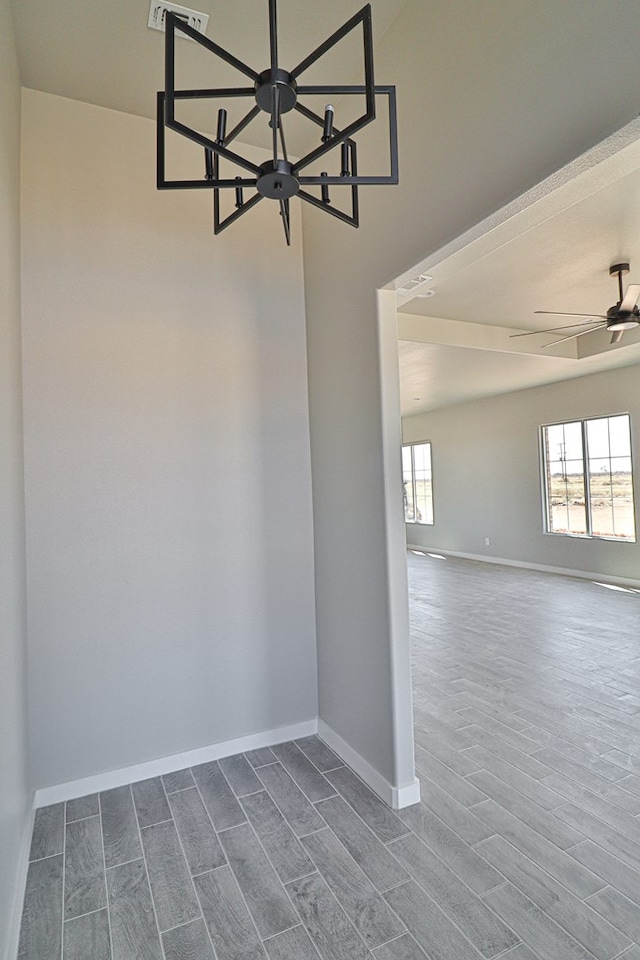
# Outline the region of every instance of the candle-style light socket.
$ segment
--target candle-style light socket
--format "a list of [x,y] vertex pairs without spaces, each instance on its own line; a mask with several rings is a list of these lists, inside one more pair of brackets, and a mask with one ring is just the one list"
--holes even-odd
[[[321,190],[322,202],[328,205],[331,201],[330,202],[329,188],[328,184],[323,183],[321,186]],[[328,173],[326,171],[322,171],[320,177],[324,178],[328,177]]]
[[205,179],[210,181],[214,179],[214,166],[213,151],[206,147],[204,148],[205,160]]
[[341,176],[346,177],[350,175],[350,170],[349,159],[350,155],[349,146],[347,142],[343,142],[341,145]]
[[333,105],[329,104],[325,106],[322,142],[326,142],[330,140],[333,134],[334,113],[335,114]]
[[[235,187],[235,205],[238,210],[243,206],[244,202],[243,197],[243,190],[242,186]],[[243,179],[239,175],[234,179],[239,180]]]
[[227,114],[226,109],[220,108],[218,112],[217,133],[216,138],[218,144],[223,145],[226,136]]

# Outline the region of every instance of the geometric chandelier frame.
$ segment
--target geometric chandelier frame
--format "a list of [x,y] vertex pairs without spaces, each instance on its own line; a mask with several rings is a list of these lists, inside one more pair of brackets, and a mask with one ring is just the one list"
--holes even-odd
[[[367,185],[398,184],[397,114],[395,86],[375,85],[374,74],[371,8],[369,3],[289,72],[280,68],[278,61],[277,19],[276,0],[269,0],[270,63],[269,69],[258,72],[191,27],[174,14],[166,11],[165,90],[157,93],[157,189],[208,189],[213,191],[214,233],[219,234],[265,198],[278,200],[286,241],[290,244],[290,200],[295,196],[355,227],[359,226],[359,186]],[[189,37],[252,81],[252,86],[188,90],[175,87],[175,41],[177,32]],[[362,29],[365,85],[305,85],[298,82],[302,74],[352,31]],[[376,118],[376,97],[385,97],[388,103],[389,145],[389,175],[359,176],[355,135]],[[209,136],[176,119],[176,101],[219,101],[247,97],[252,103],[246,114],[231,130],[227,131],[227,109],[218,108],[216,136]],[[165,127],[200,145],[204,152],[204,175],[202,179],[167,179],[165,169]],[[322,130],[320,143],[295,163],[288,158],[283,117],[293,109]],[[272,147],[270,159],[259,165],[232,148],[235,140],[249,124],[265,112],[268,117]],[[365,112],[340,130],[334,123],[335,108],[328,103],[322,116],[301,102],[300,98],[319,95],[330,97],[364,97]],[[305,168],[332,151],[339,151],[340,168],[338,173],[323,172],[319,175],[304,175]],[[331,199],[332,186],[350,186],[350,210],[341,210]],[[235,210],[221,218],[220,193],[223,189],[235,191]],[[220,159],[231,162],[242,172],[233,177],[220,178]],[[307,186],[321,186],[321,198],[307,191]],[[245,190],[252,188],[257,191],[245,200]]]

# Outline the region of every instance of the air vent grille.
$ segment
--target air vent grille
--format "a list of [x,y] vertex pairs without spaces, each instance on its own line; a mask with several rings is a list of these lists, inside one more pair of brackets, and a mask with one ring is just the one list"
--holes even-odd
[[[151,0],[148,23],[148,27],[154,29],[165,32],[167,12],[172,12],[199,33],[205,34],[208,25],[209,15],[163,0]],[[176,31],[176,36],[186,39],[192,39],[179,31]]]
[[405,295],[416,291],[419,287],[433,279],[432,277],[424,274],[421,274],[414,278],[406,280],[401,287],[397,288],[397,293],[401,295]]

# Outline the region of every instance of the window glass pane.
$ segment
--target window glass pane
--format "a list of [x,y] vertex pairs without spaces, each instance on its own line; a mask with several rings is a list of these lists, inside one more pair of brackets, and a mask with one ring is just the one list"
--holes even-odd
[[630,428],[630,419],[628,415],[621,415],[614,417],[608,418],[610,442],[610,455],[613,457],[631,457]]
[[603,418],[601,419],[591,420],[586,422],[588,451],[590,458],[601,458],[610,456],[609,431],[609,418]]
[[432,481],[431,458],[431,446],[428,442],[423,444],[414,445],[415,497],[415,514],[417,522],[433,523]]
[[614,535],[613,499],[612,492],[612,479],[610,469],[610,460],[602,458],[589,460],[589,482],[591,513],[591,532],[593,536],[609,537]]
[[550,532],[565,532],[568,528],[568,503],[566,481],[563,465],[556,463],[550,465],[550,469],[547,479],[548,507],[548,528]]
[[586,425],[588,441],[589,461],[589,480],[592,526],[591,532],[593,536],[635,539],[632,470],[630,452],[630,421],[628,415],[619,416],[588,421]]
[[612,473],[623,473],[628,475],[627,480],[630,485],[631,483],[632,462],[630,457],[612,457],[610,462],[611,462]]
[[581,460],[583,456],[582,428],[580,422],[564,423],[564,457],[569,460]]
[[584,478],[582,474],[568,474],[564,487],[564,495],[556,499],[551,496],[550,525],[551,532],[560,533],[587,534],[587,520]]
[[564,425],[560,424],[544,427],[545,436],[548,444],[549,455],[556,460],[560,454],[560,450],[561,446],[564,442]]
[[633,482],[631,466],[631,459],[627,457],[617,457],[611,459],[611,481],[613,524],[613,536],[625,539],[635,540],[635,527],[633,493]]
[[412,460],[412,449],[410,445],[402,446],[403,491],[405,520],[410,522],[415,520],[413,481]]
[[585,535],[588,531],[585,490],[581,426],[579,422],[555,425],[543,428],[543,439],[547,484],[547,517],[548,531],[554,533],[577,534]]
[[610,481],[611,465],[611,460],[608,458],[589,458],[589,468],[590,476],[597,478],[598,474],[601,474],[608,487]]

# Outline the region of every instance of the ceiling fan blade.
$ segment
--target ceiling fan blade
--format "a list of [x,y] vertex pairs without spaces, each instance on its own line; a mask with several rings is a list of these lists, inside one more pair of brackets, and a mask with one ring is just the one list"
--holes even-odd
[[630,284],[627,289],[619,309],[622,311],[632,312],[640,295],[640,284]]
[[590,315],[586,313],[575,313],[565,312],[549,311],[537,310],[533,313],[540,314],[559,316],[577,316],[586,318],[607,319],[606,315]]
[[611,333],[610,345],[618,342],[622,339],[624,331],[622,330],[616,330]]
[[564,342],[568,340],[576,338],[595,331],[607,325],[605,323],[600,323],[588,330],[585,330],[559,339],[546,344],[542,345],[542,348],[548,347],[554,345]]
[[590,325],[594,323],[594,320],[585,320],[575,324],[560,325],[553,328],[544,329],[542,330],[530,331],[513,335],[510,335],[510,338],[514,338],[533,335],[541,333],[554,332],[557,330],[562,330],[582,326],[588,324]]

